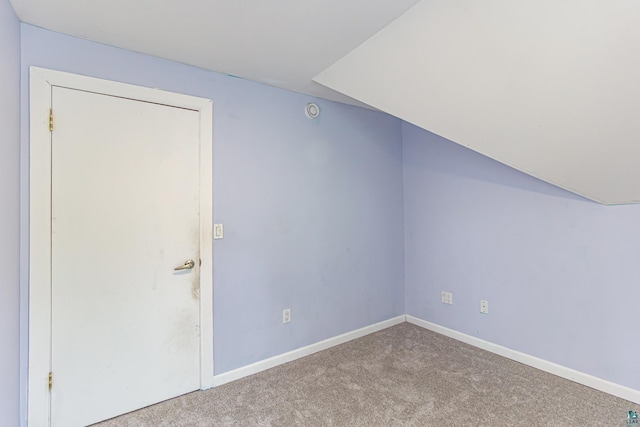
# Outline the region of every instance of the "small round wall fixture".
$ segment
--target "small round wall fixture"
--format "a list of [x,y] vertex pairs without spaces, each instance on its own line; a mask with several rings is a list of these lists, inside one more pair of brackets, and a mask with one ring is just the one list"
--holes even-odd
[[306,116],[312,119],[314,119],[318,117],[320,113],[320,110],[318,105],[314,103],[308,103],[305,108],[305,112]]

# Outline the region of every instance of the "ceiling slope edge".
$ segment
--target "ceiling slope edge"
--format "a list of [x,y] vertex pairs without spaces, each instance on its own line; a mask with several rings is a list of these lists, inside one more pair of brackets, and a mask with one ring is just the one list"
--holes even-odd
[[640,58],[636,53],[640,48],[640,1],[614,0],[606,3],[593,0],[540,1],[527,4],[505,0],[490,0],[480,3],[461,0],[424,0],[313,79],[319,83],[535,177],[599,203],[611,205],[640,203],[640,121],[636,117],[640,104]]
[[415,5],[419,0],[315,0],[302,2],[295,0],[275,0],[268,2],[253,0],[238,2],[226,0],[196,0],[186,3],[179,0],[164,0],[160,5],[147,1],[114,0],[106,2],[86,2],[74,0],[9,0],[21,22],[74,37],[153,56],[299,93],[366,108],[371,108],[351,98],[312,81],[312,77],[340,58]]

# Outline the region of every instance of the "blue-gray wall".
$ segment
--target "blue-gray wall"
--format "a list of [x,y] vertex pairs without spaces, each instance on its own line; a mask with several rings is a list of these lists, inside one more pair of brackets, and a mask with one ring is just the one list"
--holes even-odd
[[[640,382],[639,344],[634,335],[638,312],[634,304],[640,298],[640,221],[640,206],[603,207],[530,177],[387,115],[305,96],[195,68],[78,39],[26,25],[20,27],[7,1],[0,0],[0,120],[3,130],[0,146],[0,295],[0,425],[17,425],[19,395],[24,406],[27,349],[23,346],[18,390],[18,309],[20,305],[23,345],[26,338],[27,295],[26,291],[27,245],[21,248],[22,297],[18,305],[19,187],[22,195],[23,243],[28,228],[28,66],[34,65],[210,98],[214,101],[214,221],[225,223],[225,239],[214,242],[215,342],[216,374],[404,313],[637,389]],[[304,117],[304,104],[318,101],[323,114],[315,121]],[[454,306],[445,306],[439,302],[441,289],[454,292]],[[281,309],[292,307],[293,323],[281,325]],[[490,315],[479,315],[479,299],[490,300]],[[22,80],[22,121],[19,116],[21,76]],[[18,168],[18,150],[22,150],[22,172]]]
[[[228,76],[55,33],[22,24],[23,150],[27,148],[28,67],[33,65],[198,96],[214,100],[214,221],[225,225],[225,239],[214,241],[214,338],[215,370],[218,374],[404,313],[404,285],[401,121],[386,114],[317,99]],[[303,107],[312,100],[321,108],[321,117],[313,121],[305,116]],[[282,309],[292,308],[292,323],[282,325]],[[29,180],[25,164],[23,182]]]
[[[403,124],[405,211],[406,313],[452,329],[636,389],[640,388],[640,342],[637,338],[640,294],[640,205],[602,206],[552,186],[412,125]],[[453,292],[454,305],[445,305],[440,302],[442,289]],[[489,300],[490,315],[479,314],[479,299]]]
[[19,193],[20,101],[20,26],[8,0],[0,0],[0,127],[2,134],[0,138],[0,379],[0,426],[18,425],[19,379],[19,319],[18,314],[19,302]]

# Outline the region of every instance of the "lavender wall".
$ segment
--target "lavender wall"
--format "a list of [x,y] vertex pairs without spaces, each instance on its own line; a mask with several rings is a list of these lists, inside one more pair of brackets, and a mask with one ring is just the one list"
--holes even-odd
[[[637,389],[640,367],[634,362],[640,346],[632,335],[638,312],[632,303],[640,298],[640,267],[636,261],[640,252],[640,206],[605,207],[592,203],[384,114],[312,98],[239,79],[22,25],[22,166],[21,177],[23,236],[28,227],[28,67],[34,65],[210,98],[214,100],[214,221],[225,224],[225,240],[214,241],[214,341],[217,374],[404,313]],[[17,417],[17,351],[18,167],[18,37],[16,19],[6,5],[0,6],[2,61],[0,72],[3,97],[0,103],[6,138],[0,142],[0,223],[3,228],[0,243],[0,313],[2,324],[0,369],[9,380],[0,384],[0,424],[5,413]],[[23,344],[21,361],[22,397],[26,378],[26,299],[27,243],[23,239],[21,319]],[[322,113],[318,120],[307,120],[302,109],[310,100],[319,103]],[[454,292],[454,304],[448,307],[439,302],[442,289]],[[478,305],[481,298],[490,300],[490,315],[480,315]],[[281,325],[281,310],[291,307],[293,323]]]
[[[640,342],[637,338],[640,292],[640,205],[602,206],[545,183],[428,132],[405,123],[403,127],[403,149],[405,204],[406,309],[409,314],[440,325],[636,389],[640,383]],[[454,305],[441,304],[440,293],[443,289],[453,292]],[[491,312],[487,316],[479,313],[479,299],[488,299]]]
[[[33,65],[209,98],[214,102],[214,221],[225,225],[225,239],[214,241],[214,334],[215,370],[217,374],[404,313],[404,290],[401,121],[384,114],[293,93],[188,66],[74,38],[22,24],[23,146],[26,155],[28,136],[27,110],[28,92],[26,84],[29,66]],[[321,107],[321,118],[312,121],[304,115],[304,105],[313,100]],[[282,309],[292,308],[292,323],[282,325]],[[23,191],[29,172],[23,171]]]
[[18,314],[19,302],[19,203],[20,91],[20,26],[12,8],[7,0],[0,0],[0,128],[2,132],[0,139],[0,379],[0,426],[18,425],[19,379],[19,319]]

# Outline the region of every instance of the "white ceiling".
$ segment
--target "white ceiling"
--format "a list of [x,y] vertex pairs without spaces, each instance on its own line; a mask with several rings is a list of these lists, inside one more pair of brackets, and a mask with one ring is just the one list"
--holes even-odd
[[425,0],[317,77],[317,81],[361,101],[539,178],[601,203],[618,204],[640,202],[640,35],[640,0],[538,0],[531,2],[507,0]]
[[98,2],[85,0],[10,0],[22,22],[71,35],[204,68],[303,93],[355,105],[370,105],[544,180],[603,204],[640,203],[640,121],[635,117],[640,108],[640,0],[539,0],[532,2],[505,0],[303,0],[115,0]]
[[356,105],[362,105],[311,80],[315,76],[402,14],[418,0],[142,0],[117,0],[99,1],[77,0],[10,0],[22,22],[82,38],[192,65],[307,94]]

